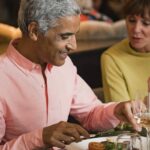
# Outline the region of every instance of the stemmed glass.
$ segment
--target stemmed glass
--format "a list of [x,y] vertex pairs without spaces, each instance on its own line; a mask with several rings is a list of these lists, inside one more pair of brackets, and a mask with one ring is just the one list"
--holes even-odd
[[136,100],[137,105],[139,104],[138,110],[137,110],[133,108],[133,110],[134,116],[137,121],[138,125],[139,124],[146,129],[147,133],[147,150],[150,150],[150,80],[149,80],[148,84],[149,82],[148,91],[148,95],[146,99],[145,100],[145,105],[146,107],[139,102],[140,101],[139,98]]
[[119,135],[118,136],[116,142],[116,150],[143,150],[142,144],[142,140],[139,134],[135,133],[124,133]]
[[137,118],[137,123],[141,124],[141,126],[142,126],[146,129],[147,133],[147,150],[150,150],[150,112],[146,111],[144,112],[142,112],[135,115],[136,120]]

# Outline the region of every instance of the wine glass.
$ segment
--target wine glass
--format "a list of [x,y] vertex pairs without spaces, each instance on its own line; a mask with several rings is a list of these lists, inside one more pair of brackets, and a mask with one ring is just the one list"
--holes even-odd
[[150,150],[150,113],[147,109],[147,111],[138,113],[135,115],[135,119],[136,119],[138,124],[139,124],[146,129],[147,133],[147,150]]
[[[138,124],[139,124],[146,129],[147,133],[147,150],[150,150],[150,92],[149,92],[148,91],[148,95],[146,99],[145,100],[145,105],[142,103],[141,102],[140,98],[137,98],[135,101],[133,109],[134,118],[135,118]],[[150,88],[149,90],[150,91]]]
[[142,145],[142,141],[140,135],[136,133],[124,133],[119,135],[118,136],[116,142],[116,150],[143,150]]

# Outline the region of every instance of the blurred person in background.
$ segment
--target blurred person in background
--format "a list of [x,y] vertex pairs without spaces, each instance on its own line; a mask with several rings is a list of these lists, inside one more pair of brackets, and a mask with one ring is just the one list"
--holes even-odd
[[77,39],[80,40],[107,40],[122,39],[126,37],[127,35],[125,24],[125,22],[124,20],[116,21],[118,22],[113,22],[113,20],[106,15],[102,13],[97,11],[94,7],[95,7],[98,5],[100,5],[100,1],[84,0],[77,0],[77,1],[81,8],[81,14],[80,16],[81,20],[80,31],[77,35]]
[[128,38],[113,46],[103,53],[101,60],[102,69],[103,85],[104,93],[106,102],[111,101],[118,101],[138,99],[143,99],[147,94],[148,89],[147,88],[147,80],[150,74],[150,18],[150,0],[127,0],[124,9],[125,17],[126,21],[126,25],[128,33]]
[[[108,1],[104,0],[92,0],[94,1],[98,1],[96,2],[97,6],[95,6],[96,10],[107,15],[108,16],[114,21],[122,20],[123,18],[123,7],[125,3],[126,0],[106,0]],[[101,1],[101,3],[97,2],[100,1]]]
[[99,3],[97,4],[95,0],[95,2],[91,0],[77,0],[77,1],[81,8],[81,16],[80,14],[81,18],[81,21],[95,20],[100,21],[104,21],[109,23],[109,22],[111,23],[112,22],[111,18],[110,18],[107,16],[97,11],[94,7],[94,6],[99,5],[101,4]]

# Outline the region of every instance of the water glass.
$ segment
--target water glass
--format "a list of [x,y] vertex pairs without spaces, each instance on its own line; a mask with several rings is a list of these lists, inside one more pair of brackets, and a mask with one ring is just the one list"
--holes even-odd
[[119,135],[118,135],[116,143],[116,150],[143,150],[142,147],[142,141],[140,135],[136,133],[124,133]]

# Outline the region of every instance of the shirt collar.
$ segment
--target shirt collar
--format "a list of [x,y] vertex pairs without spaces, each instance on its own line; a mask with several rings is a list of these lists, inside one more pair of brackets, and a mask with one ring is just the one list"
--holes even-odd
[[[20,69],[24,70],[26,73],[27,69],[29,72],[33,70],[36,70],[40,68],[41,70],[41,66],[40,65],[33,62],[28,59],[18,52],[14,46],[13,45],[13,44],[17,44],[17,43],[19,39],[11,41],[7,49],[7,52],[6,53],[9,59],[16,65],[20,67]],[[50,71],[52,67],[52,66],[51,64],[47,64],[46,69],[48,69]]]

